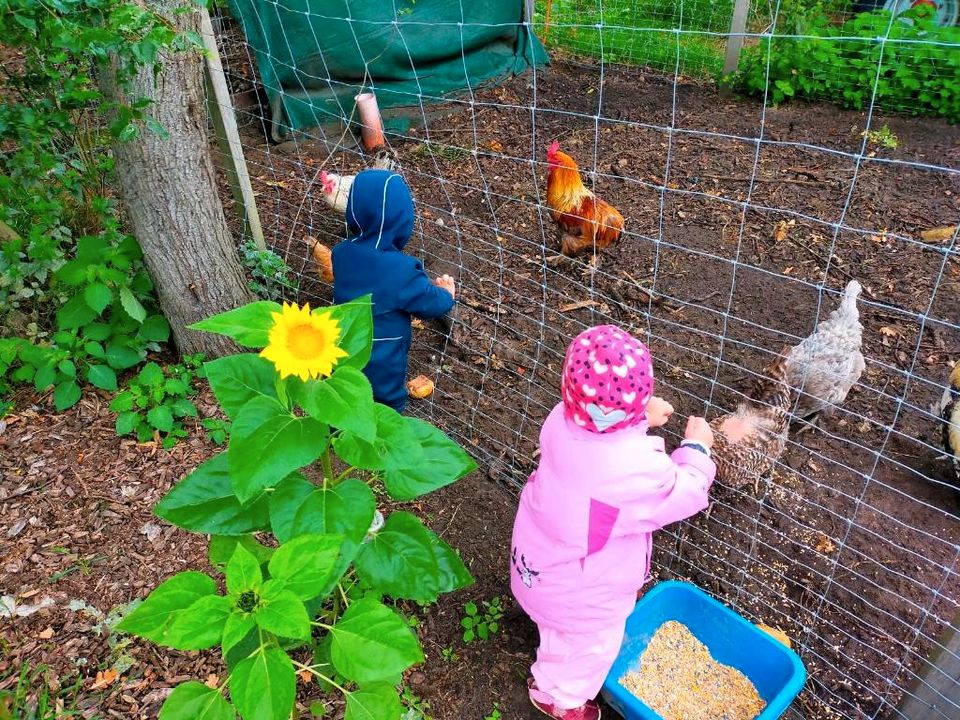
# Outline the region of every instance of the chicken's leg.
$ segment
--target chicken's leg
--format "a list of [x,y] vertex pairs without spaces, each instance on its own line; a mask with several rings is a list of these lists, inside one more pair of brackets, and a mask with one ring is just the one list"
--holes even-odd
[[799,420],[804,425],[794,435],[798,436],[815,428],[822,431],[824,430],[822,422],[823,418],[832,414],[832,407],[824,407]]

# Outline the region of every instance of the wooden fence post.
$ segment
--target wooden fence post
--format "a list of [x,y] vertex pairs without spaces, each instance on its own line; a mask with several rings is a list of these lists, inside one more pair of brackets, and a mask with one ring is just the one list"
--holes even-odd
[[723,74],[728,75],[736,71],[738,65],[740,53],[743,45],[750,2],[749,0],[736,0],[733,12],[730,30],[727,40],[726,53]]
[[940,638],[941,651],[924,662],[918,673],[918,679],[903,698],[898,709],[902,716],[911,720],[960,720],[960,612]]
[[201,7],[200,29],[207,55],[204,66],[207,89],[207,103],[220,150],[218,162],[225,170],[237,204],[241,208],[245,234],[249,235],[261,250],[266,250],[266,245],[241,143],[235,114],[209,14],[205,7]]

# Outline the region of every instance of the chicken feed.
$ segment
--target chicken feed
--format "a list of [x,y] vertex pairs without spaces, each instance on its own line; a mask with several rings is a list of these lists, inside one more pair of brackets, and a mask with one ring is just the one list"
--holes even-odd
[[666,720],[754,720],[766,706],[750,680],[738,670],[715,661],[706,646],[697,639],[684,624],[667,620],[655,633],[641,657],[638,670],[628,672],[620,678],[620,683],[634,695]]

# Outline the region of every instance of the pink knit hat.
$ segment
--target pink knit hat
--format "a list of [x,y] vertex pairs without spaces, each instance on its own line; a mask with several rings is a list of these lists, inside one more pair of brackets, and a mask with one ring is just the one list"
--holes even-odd
[[605,325],[591,328],[578,335],[568,348],[564,363],[561,387],[565,416],[581,427],[596,433],[612,432],[644,422],[646,406],[653,392],[654,382],[651,356],[647,346],[617,326]]

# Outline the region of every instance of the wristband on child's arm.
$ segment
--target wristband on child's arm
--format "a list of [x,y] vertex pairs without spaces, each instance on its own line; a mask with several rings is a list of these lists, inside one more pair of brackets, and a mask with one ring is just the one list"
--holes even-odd
[[691,440],[685,440],[681,442],[681,447],[688,447],[696,450],[704,454],[709,458],[711,454],[711,450],[704,445],[699,442]]

